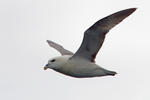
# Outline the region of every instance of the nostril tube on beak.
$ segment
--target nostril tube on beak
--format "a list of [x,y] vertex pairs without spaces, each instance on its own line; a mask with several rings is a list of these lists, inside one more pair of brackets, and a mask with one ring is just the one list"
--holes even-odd
[[45,66],[44,69],[45,71],[47,68],[47,66]]
[[47,68],[48,64],[46,64],[46,67],[45,65],[44,69],[45,71],[48,67]]

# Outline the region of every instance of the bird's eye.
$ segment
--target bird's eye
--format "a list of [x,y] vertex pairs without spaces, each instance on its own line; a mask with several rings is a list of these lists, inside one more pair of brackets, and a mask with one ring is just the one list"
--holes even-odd
[[53,62],[56,60],[54,59],[52,60],[50,61]]

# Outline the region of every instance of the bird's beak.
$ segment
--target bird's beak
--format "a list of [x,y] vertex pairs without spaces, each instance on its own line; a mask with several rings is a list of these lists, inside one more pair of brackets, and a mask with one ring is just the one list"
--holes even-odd
[[48,67],[48,64],[44,66],[44,70],[47,70],[48,69],[47,65]]
[[47,70],[47,66],[44,66],[44,70]]

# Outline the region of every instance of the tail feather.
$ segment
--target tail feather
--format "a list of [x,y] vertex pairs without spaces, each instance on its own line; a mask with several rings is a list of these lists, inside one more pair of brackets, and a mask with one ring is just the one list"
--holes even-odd
[[115,76],[117,73],[114,71],[107,71],[106,74],[108,75]]

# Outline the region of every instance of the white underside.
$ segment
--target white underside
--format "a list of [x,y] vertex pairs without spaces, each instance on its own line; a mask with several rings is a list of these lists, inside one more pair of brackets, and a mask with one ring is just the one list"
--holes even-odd
[[106,72],[111,72],[107,70],[102,68],[102,67],[99,66],[94,63],[93,63],[81,58],[69,59],[71,56],[61,56],[61,59],[66,62],[64,62],[64,63],[59,66],[59,68],[55,69],[53,69],[64,74],[69,75],[75,77],[92,77],[101,76],[105,76],[109,74]]

